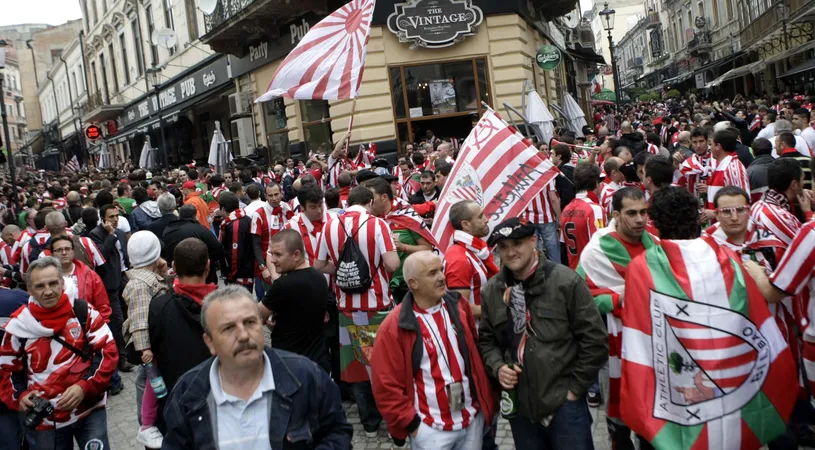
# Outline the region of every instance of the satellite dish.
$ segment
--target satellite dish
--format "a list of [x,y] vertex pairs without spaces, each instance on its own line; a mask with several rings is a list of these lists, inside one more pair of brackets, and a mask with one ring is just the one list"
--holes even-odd
[[163,48],[168,49],[175,47],[177,40],[177,36],[174,30],[166,28],[154,31],[154,32],[151,38],[152,44],[159,46]]
[[199,8],[203,13],[208,14],[212,14],[215,10],[218,4],[218,0],[199,0]]
[[561,17],[562,22],[566,27],[571,29],[575,28],[579,25],[580,21],[580,16],[577,11],[573,11],[568,14]]

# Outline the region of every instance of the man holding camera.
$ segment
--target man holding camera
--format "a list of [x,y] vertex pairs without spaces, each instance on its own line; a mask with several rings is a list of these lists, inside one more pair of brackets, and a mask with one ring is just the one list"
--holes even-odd
[[[31,261],[26,277],[26,284],[31,295],[26,306],[14,313],[6,326],[0,349],[0,399],[9,407],[24,413],[29,441],[34,447],[61,450],[72,450],[74,439],[80,448],[109,448],[105,407],[107,390],[118,360],[117,346],[101,314],[83,300],[72,300],[65,294],[61,262],[52,256]],[[24,371],[25,382],[18,383],[12,373]]]

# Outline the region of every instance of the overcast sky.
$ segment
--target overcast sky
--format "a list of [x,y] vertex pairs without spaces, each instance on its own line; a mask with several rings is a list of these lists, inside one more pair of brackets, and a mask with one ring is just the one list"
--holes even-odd
[[52,25],[58,25],[70,20],[81,18],[81,12],[80,5],[78,0],[2,0],[3,5],[0,9],[0,26],[17,24],[32,23],[44,23]]

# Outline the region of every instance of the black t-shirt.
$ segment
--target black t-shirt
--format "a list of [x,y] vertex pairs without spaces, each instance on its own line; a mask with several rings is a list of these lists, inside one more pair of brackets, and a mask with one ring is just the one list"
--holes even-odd
[[262,302],[265,307],[273,311],[276,324],[271,335],[272,347],[306,356],[329,371],[324,329],[324,321],[329,294],[327,283],[324,276],[312,267],[288,272],[275,281],[267,292]]

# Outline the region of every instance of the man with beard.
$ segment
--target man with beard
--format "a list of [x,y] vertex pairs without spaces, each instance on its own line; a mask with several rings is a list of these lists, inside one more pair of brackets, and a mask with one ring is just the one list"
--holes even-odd
[[486,286],[489,279],[498,273],[498,268],[495,263],[489,247],[483,239],[489,234],[488,220],[484,215],[481,207],[475,201],[465,200],[455,204],[450,208],[449,221],[454,230],[453,243],[445,253],[445,263],[444,272],[447,283],[448,289],[457,291],[469,301],[473,316],[476,320],[480,320],[481,314],[481,301],[482,289]]
[[603,322],[589,290],[581,278],[565,266],[551,262],[536,249],[535,227],[523,220],[514,217],[497,225],[489,238],[488,245],[497,246],[502,265],[501,271],[489,281],[483,292],[479,336],[479,349],[489,375],[498,380],[504,390],[517,390],[517,416],[509,420],[515,444],[520,449],[547,448],[553,450],[575,450],[592,449],[591,419],[585,398],[587,392],[606,360],[608,349]]
[[633,187],[626,187],[617,191],[612,198],[612,220],[611,224],[595,233],[581,255],[577,272],[587,283],[601,314],[606,314],[607,320],[609,350],[608,365],[601,370],[600,379],[602,395],[606,400],[608,436],[612,449],[634,449],[630,438],[631,430],[621,421],[620,406],[620,375],[623,324],[620,317],[625,291],[625,278],[628,264],[637,256],[655,245],[656,238],[646,231],[646,224],[648,220],[647,205],[644,194],[640,189]]
[[[798,161],[790,158],[779,158],[771,163],[767,173],[768,187],[760,200],[752,205],[751,210],[752,220],[768,229],[774,236],[786,244],[791,242],[801,227],[803,223],[809,222],[813,217],[811,191],[804,190],[805,177]],[[797,201],[796,210],[800,215],[793,213],[792,204]]]

